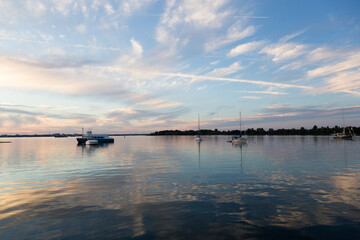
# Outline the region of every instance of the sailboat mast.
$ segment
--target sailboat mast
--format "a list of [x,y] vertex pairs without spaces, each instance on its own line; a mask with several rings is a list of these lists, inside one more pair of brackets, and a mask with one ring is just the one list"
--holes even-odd
[[200,136],[200,121],[199,112],[198,115],[198,136]]
[[343,132],[345,135],[345,128],[344,115],[344,109],[342,109],[342,113],[343,117],[342,115],[343,119]]
[[240,138],[242,136],[241,131],[241,112],[239,112],[239,116],[240,128]]

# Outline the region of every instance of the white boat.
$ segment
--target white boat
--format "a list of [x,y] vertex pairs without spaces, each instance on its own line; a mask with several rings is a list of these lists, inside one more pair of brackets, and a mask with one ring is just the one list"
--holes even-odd
[[[91,140],[96,140],[98,144],[107,143],[113,143],[114,141],[114,139],[109,137],[107,134],[94,134],[93,135],[92,130],[88,130],[85,135],[84,133],[83,133],[81,138],[77,138],[78,144],[86,144]],[[94,142],[95,144],[95,141]]]
[[239,136],[233,136],[231,139],[232,144],[242,144],[246,143],[247,139],[246,138],[242,136],[241,131],[242,131],[241,128],[241,112],[239,113],[240,123],[240,132]]
[[343,131],[339,133],[334,133],[333,136],[334,139],[352,139],[355,135],[355,133],[353,129],[349,127],[348,128],[347,127],[348,131],[346,131],[344,119],[344,109],[343,112]]
[[247,142],[247,139],[241,136],[239,137],[233,137],[232,142],[232,144],[242,144]]
[[99,144],[98,140],[92,139],[88,140],[87,140],[85,144],[88,145],[98,145]]
[[195,141],[199,142],[203,140],[202,139],[200,135],[200,122],[199,113],[198,115],[198,134],[195,138]]
[[[354,135],[352,134],[354,133],[347,133],[343,131],[344,132],[338,133],[333,134],[333,138],[338,139],[352,139]],[[349,131],[351,131],[350,129]]]

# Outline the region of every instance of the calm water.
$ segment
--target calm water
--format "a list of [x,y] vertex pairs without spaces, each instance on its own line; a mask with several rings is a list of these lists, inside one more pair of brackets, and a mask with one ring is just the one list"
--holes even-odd
[[77,146],[75,138],[13,138],[11,143],[0,143],[0,239],[287,239],[360,239],[360,138],[350,141],[336,141],[329,137],[296,136],[274,137],[250,137],[247,145],[235,146],[226,142],[226,136],[205,137],[200,146],[190,137],[159,137],[137,136],[133,137],[115,137],[115,143],[102,146]]

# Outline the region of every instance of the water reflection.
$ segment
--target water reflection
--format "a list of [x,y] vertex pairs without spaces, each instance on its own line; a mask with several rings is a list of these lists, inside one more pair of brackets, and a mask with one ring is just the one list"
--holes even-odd
[[82,144],[77,144],[77,148],[80,149],[83,157],[85,153],[88,156],[90,156],[94,154],[98,151],[105,149],[107,149],[109,147],[109,143],[103,143],[101,144],[94,145]]
[[[138,137],[116,138],[114,144],[106,146],[76,146],[71,139],[40,144],[18,141],[18,153],[10,147],[1,149],[0,198],[0,239],[25,239],[31,236],[36,239],[127,239],[131,238],[184,239],[240,239],[244,238],[259,239],[300,239],[305,238],[320,239],[355,239],[360,233],[360,190],[358,186],[360,179],[359,147],[356,141],[341,143],[320,137],[316,140],[309,137],[255,137],[250,139],[248,144],[236,146],[225,142],[226,137],[210,138],[195,147],[193,138],[181,137]],[[24,163],[21,156],[27,156],[31,164]]]
[[199,163],[201,163],[200,158],[201,153],[200,149],[201,145],[201,141],[197,141],[196,143],[198,147],[198,155],[199,169],[201,164]]
[[232,148],[237,149],[239,149],[239,153],[240,165],[240,173],[243,174],[243,154],[245,157],[246,148],[248,144],[246,143],[248,142],[243,142],[245,143],[232,144]]

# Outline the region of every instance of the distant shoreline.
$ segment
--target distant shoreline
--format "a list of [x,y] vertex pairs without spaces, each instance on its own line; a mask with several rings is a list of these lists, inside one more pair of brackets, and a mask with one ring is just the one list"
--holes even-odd
[[[311,129],[306,129],[302,127],[299,129],[292,128],[290,129],[277,129],[269,128],[269,130],[265,130],[262,128],[256,128],[258,129],[251,128],[241,131],[241,134],[245,135],[282,135],[298,135],[302,136],[306,135],[321,136],[329,136],[335,133],[343,132],[343,127],[336,126],[332,128],[328,127],[317,127],[316,125]],[[107,134],[110,136],[175,136],[177,135],[182,136],[193,136],[198,134],[198,130],[162,130],[147,134]],[[0,138],[10,138],[33,137],[80,137],[83,135],[78,133],[72,134],[63,134],[55,133],[53,134],[11,134],[13,135],[7,134],[0,135]],[[240,130],[232,130],[220,131],[217,129],[212,130],[208,129],[201,129],[200,132],[201,135],[240,135]],[[348,128],[352,128],[356,135],[360,135],[360,127],[355,127],[349,126]]]
[[[28,134],[30,135],[22,134],[16,134],[14,135],[0,135],[0,138],[15,138],[32,137],[55,137],[61,138],[74,137],[80,137],[83,135],[81,134],[61,134],[61,136],[59,137],[58,135],[54,134]],[[107,134],[110,136],[145,136],[150,134]]]
[[[316,125],[311,129],[305,129],[303,126],[299,129],[292,128],[290,129],[277,129],[269,128],[269,131],[262,128],[256,128],[258,129],[251,128],[241,131],[241,135],[312,135],[317,136],[321,135],[325,136],[327,135],[329,136],[335,133],[339,133],[343,131],[343,127],[336,126],[332,128],[328,127],[317,127]],[[197,135],[199,131],[193,130],[163,130],[159,131],[148,134],[152,136],[171,135]],[[220,131],[217,129],[212,130],[208,129],[200,129],[200,135],[240,135],[240,130],[234,130]],[[360,135],[360,127],[354,127],[350,126],[346,129],[351,128],[356,135]]]

